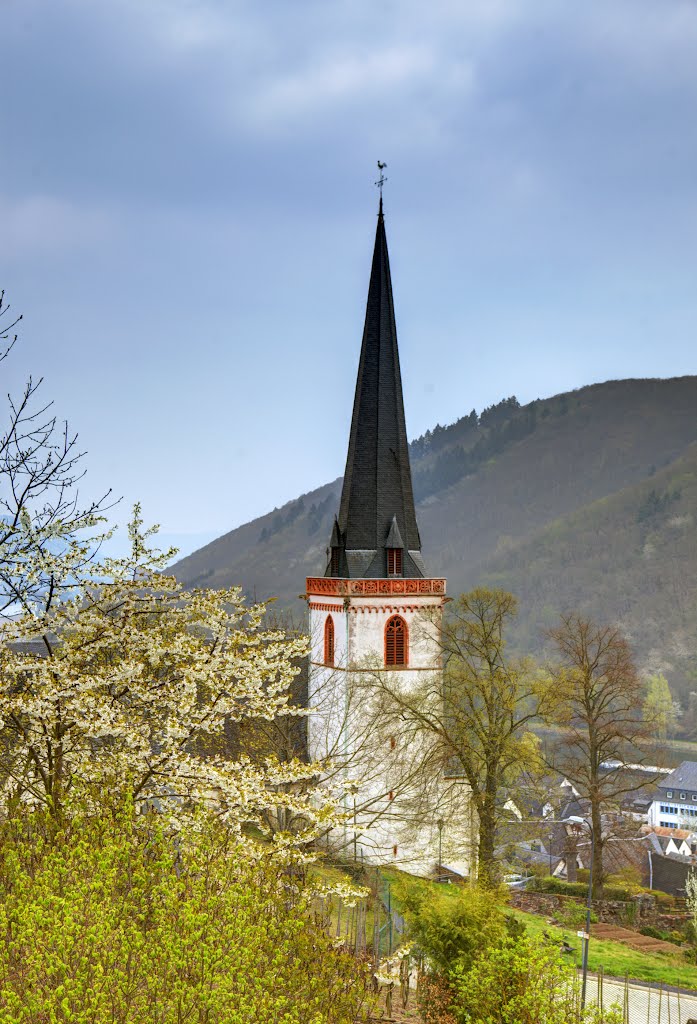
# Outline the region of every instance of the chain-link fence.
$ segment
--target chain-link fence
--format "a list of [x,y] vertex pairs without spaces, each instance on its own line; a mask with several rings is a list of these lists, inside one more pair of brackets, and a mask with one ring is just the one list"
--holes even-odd
[[622,1008],[625,1024],[697,1024],[697,993],[674,986],[669,986],[659,982],[646,984],[606,977],[601,969],[596,975],[589,975],[587,985],[587,1004],[592,1002],[606,1009],[613,1004],[618,1004]]
[[369,888],[368,897],[348,900],[330,895],[325,897],[317,897],[314,902],[314,909],[327,932],[338,940],[342,940],[346,947],[360,954],[370,953],[374,959],[376,968],[378,961],[390,956],[403,941],[406,927],[404,919],[394,907],[390,881],[384,878],[377,868],[364,873],[360,880],[360,884]]
[[[346,904],[343,899],[329,896],[315,900],[315,909],[328,933],[347,948],[373,962],[376,971],[380,962],[391,956],[404,940],[405,922],[394,906],[390,881],[376,868],[362,873],[360,882],[370,889],[369,895]],[[697,1024],[697,992],[660,982],[642,983],[610,977],[600,968],[597,973],[589,973],[587,981],[586,1004],[595,1003],[605,1009],[618,1004],[623,1014],[624,1024]],[[402,966],[401,975],[406,971],[407,981],[406,992],[415,988],[417,963],[409,958]],[[404,977],[389,989],[391,1006],[393,986],[395,990],[395,1000],[400,987],[405,988]]]

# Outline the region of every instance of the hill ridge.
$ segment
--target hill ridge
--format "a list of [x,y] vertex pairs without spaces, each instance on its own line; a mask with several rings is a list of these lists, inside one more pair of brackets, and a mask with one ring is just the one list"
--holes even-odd
[[[521,649],[538,650],[539,642],[532,619],[547,616],[544,606],[558,607],[561,596],[622,623],[633,636],[642,666],[662,662],[658,653],[664,646],[663,663],[675,687],[685,696],[697,683],[687,648],[697,639],[697,596],[685,596],[687,618],[676,634],[664,624],[671,611],[659,594],[648,595],[641,571],[645,557],[638,548],[634,488],[638,487],[645,500],[658,487],[654,503],[663,501],[663,481],[680,470],[686,481],[670,508],[645,509],[645,530],[656,513],[654,542],[666,563],[664,590],[682,592],[679,577],[697,578],[697,542],[695,530],[697,460],[691,447],[697,440],[697,376],[621,379],[587,385],[519,406],[513,397],[415,438],[409,446],[426,571],[447,578],[451,595],[485,581],[520,590],[521,612],[516,637]],[[277,606],[300,620],[305,610],[297,600],[306,576],[321,572],[342,483],[340,476],[219,537],[175,564],[173,571],[187,585],[227,586],[237,583],[256,598],[278,597]],[[671,515],[684,518],[683,540],[667,524]],[[629,586],[639,595],[633,612],[627,611],[624,593]],[[610,507],[614,517],[608,522],[602,501],[620,495]],[[540,545],[556,553],[540,560]],[[587,536],[598,522],[594,542]]]

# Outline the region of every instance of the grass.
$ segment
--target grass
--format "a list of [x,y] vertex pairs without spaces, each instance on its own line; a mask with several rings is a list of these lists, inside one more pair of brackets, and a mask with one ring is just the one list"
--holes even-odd
[[[630,948],[619,942],[595,939],[591,936],[589,947],[589,970],[595,972],[602,968],[605,974],[623,978],[627,976],[635,980],[660,983],[697,990],[697,967],[686,963],[678,947],[674,956],[644,953]],[[574,954],[569,954],[569,960],[581,967],[582,957],[582,940],[577,937],[575,929],[549,925],[544,917],[507,907],[507,912],[511,913],[525,924],[528,934],[532,936],[542,936],[543,931],[561,943],[564,939],[574,950]]]

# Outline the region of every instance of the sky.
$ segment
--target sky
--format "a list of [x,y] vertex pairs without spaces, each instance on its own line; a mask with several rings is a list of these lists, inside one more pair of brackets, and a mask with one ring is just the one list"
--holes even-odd
[[43,395],[79,435],[85,455],[84,498],[112,489],[124,499],[112,515],[123,523],[134,500],[183,553],[343,473],[375,228],[377,159],[387,162],[384,196],[409,437],[515,394],[521,403],[610,378],[697,374],[697,131],[697,0],[558,0],[108,0],[0,0],[0,289],[23,318],[18,346],[1,367],[0,394],[18,391],[28,374],[44,378]]

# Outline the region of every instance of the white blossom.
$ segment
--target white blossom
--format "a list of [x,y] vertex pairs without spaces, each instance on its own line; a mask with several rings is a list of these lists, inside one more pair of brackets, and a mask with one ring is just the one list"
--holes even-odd
[[[137,505],[129,529],[133,554],[125,559],[108,559],[88,575],[76,571],[76,560],[85,553],[77,543],[50,568],[65,585],[64,598],[42,617],[29,608],[16,620],[0,624],[0,770],[6,781],[0,799],[43,804],[56,814],[67,814],[75,804],[90,805],[127,794],[139,809],[158,809],[174,824],[206,806],[241,834],[248,824],[263,830],[278,853],[287,856],[332,824],[336,810],[306,783],[319,775],[319,767],[299,761],[230,759],[228,735],[232,723],[306,713],[290,702],[289,687],[307,650],[306,639],[263,627],[264,605],[247,606],[240,589],[184,591],[178,582],[161,571],[172,553],[151,552],[146,543],[154,530],[144,530]],[[278,807],[290,808],[303,825],[292,834],[270,834],[263,813]],[[18,642],[39,640],[42,654],[29,653]],[[17,529],[31,531],[31,522],[25,516]],[[54,557],[44,550],[41,557],[49,561]]]

